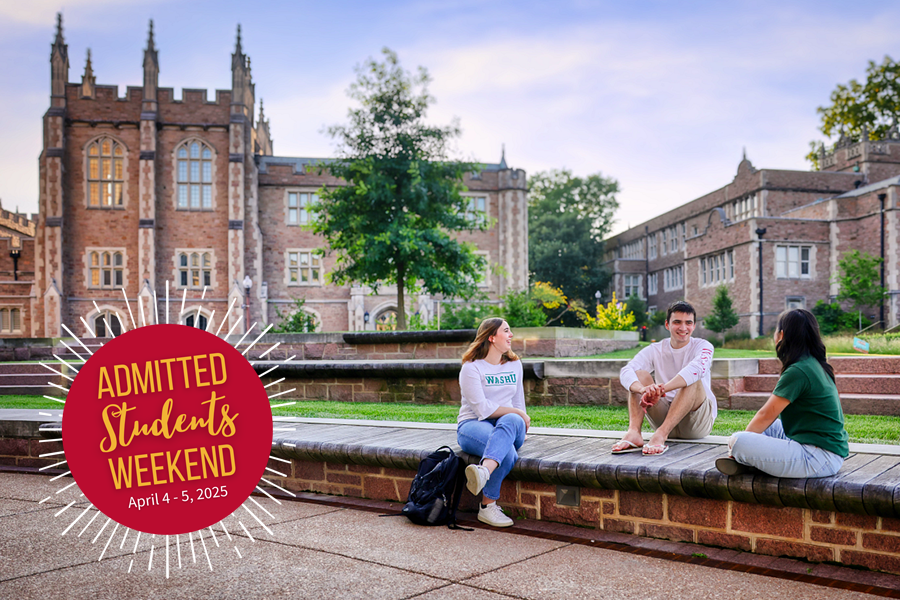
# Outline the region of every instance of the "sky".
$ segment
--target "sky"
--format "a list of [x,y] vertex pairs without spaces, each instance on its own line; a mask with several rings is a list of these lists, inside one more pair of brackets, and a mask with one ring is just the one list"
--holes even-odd
[[88,47],[98,84],[141,86],[148,20],[154,19],[161,87],[186,88],[229,89],[236,26],[241,23],[244,52],[250,56],[257,97],[264,99],[276,155],[327,157],[336,152],[326,126],[347,122],[347,88],[355,78],[354,67],[388,47],[397,52],[405,69],[427,68],[433,79],[429,89],[436,101],[427,114],[431,123],[446,124],[456,117],[464,130],[456,149],[458,158],[489,163],[498,162],[505,144],[507,164],[530,173],[565,168],[577,175],[600,173],[617,180],[621,188],[614,232],[620,231],[730,183],[744,150],[756,168],[808,169],[809,141],[822,140],[816,108],[826,104],[836,84],[864,78],[867,61],[900,56],[900,4],[889,1],[859,1],[849,10],[845,1],[599,1],[559,0],[555,2],[446,0],[430,2],[411,0],[349,2],[190,0],[0,0],[0,200],[5,209],[36,213],[43,115],[49,106],[50,80],[49,54],[55,31],[55,13],[62,11],[70,62],[69,82],[80,82]]

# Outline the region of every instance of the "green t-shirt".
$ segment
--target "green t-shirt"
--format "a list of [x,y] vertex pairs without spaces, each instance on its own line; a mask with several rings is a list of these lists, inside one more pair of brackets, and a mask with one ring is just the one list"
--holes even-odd
[[790,438],[802,444],[810,444],[844,457],[849,455],[848,435],[844,428],[844,420],[839,395],[834,383],[817,360],[813,356],[807,355],[787,368],[779,379],[773,394],[787,399],[790,403],[783,411],[780,416],[785,434]]

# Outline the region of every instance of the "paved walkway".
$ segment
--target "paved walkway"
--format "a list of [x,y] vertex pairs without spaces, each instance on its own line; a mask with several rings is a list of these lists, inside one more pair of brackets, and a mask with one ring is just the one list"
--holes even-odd
[[[310,502],[274,502],[266,498],[258,499],[262,508],[250,504],[265,526],[242,512],[225,520],[228,537],[219,525],[193,538],[193,554],[187,536],[179,536],[179,545],[160,536],[141,536],[135,552],[136,533],[107,528],[100,534],[105,518],[91,519],[95,511],[88,511],[64,536],[60,534],[87,506],[74,487],[56,494],[66,480],[51,482],[49,477],[0,472],[0,598],[30,599],[75,598],[403,598],[483,600],[509,598],[662,598],[766,598],[817,599],[873,598],[866,594],[805,583],[590,546],[551,535],[525,535],[481,528],[471,532],[413,526],[405,518],[380,518],[376,512]],[[899,581],[891,576],[879,576],[881,585]],[[59,513],[73,499],[77,503]]]

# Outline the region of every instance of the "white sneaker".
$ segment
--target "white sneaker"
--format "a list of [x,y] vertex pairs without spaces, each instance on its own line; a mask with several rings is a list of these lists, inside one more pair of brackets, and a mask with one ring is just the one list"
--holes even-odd
[[488,469],[482,465],[475,464],[467,466],[465,472],[467,483],[467,488],[472,494],[477,496],[482,490],[490,478],[490,473]]
[[514,521],[504,513],[498,504],[495,502],[484,506],[480,506],[478,514],[478,520],[489,525],[496,527],[508,527],[513,525]]

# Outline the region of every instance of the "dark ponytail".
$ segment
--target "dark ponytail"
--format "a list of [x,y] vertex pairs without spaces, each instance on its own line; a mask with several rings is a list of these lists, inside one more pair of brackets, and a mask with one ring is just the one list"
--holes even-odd
[[791,365],[795,363],[807,355],[814,357],[821,365],[828,376],[835,382],[834,369],[826,360],[826,349],[821,337],[819,327],[815,316],[807,310],[800,308],[784,311],[779,318],[777,330],[782,332],[783,336],[776,346],[776,354],[782,365],[782,374]]

